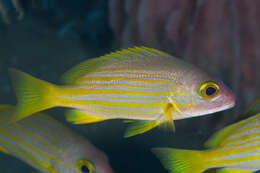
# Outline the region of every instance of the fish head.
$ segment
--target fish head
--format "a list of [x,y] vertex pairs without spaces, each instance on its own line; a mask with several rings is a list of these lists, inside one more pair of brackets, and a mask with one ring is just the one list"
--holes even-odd
[[231,108],[235,105],[235,96],[233,93],[223,82],[212,77],[206,73],[199,71],[201,70],[196,70],[191,73],[189,73],[189,77],[186,79],[190,79],[184,82],[184,86],[186,87],[186,90],[190,91],[190,95],[188,103],[186,107],[183,111],[184,112],[184,116],[191,117],[199,116],[213,113],[225,110]]
[[[82,140],[78,139],[76,144],[70,144],[69,148],[66,149],[62,157],[62,161],[63,159],[67,168],[67,172],[66,173],[113,173],[113,171],[110,165],[108,158],[104,152],[98,149],[93,145],[89,142],[85,140],[86,139]],[[65,173],[62,169],[60,172]]]

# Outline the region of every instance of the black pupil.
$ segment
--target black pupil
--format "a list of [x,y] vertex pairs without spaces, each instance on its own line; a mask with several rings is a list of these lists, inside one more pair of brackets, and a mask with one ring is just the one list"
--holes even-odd
[[84,164],[81,168],[82,173],[89,173],[89,170],[87,166],[85,165]]
[[209,96],[213,95],[216,91],[216,89],[212,87],[208,87],[206,90],[206,94]]

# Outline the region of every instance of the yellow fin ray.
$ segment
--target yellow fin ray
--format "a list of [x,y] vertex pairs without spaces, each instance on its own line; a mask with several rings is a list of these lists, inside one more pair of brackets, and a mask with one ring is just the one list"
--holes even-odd
[[204,159],[203,155],[203,151],[186,150],[167,148],[153,148],[152,151],[159,159],[165,168],[171,173],[200,173],[207,169],[207,165],[204,165],[203,161]]
[[218,169],[217,168],[216,173],[252,173],[256,170],[246,170],[231,168],[224,168],[220,169]]
[[145,132],[150,130],[154,128],[160,124],[160,121],[150,121],[140,120],[136,120],[127,127],[126,130],[124,137],[129,137],[144,133]]
[[72,84],[77,81],[80,77],[88,73],[93,71],[99,67],[103,66],[119,59],[134,58],[140,58],[150,56],[148,57],[163,56],[172,56],[168,54],[155,49],[150,48],[146,47],[134,47],[132,48],[124,49],[122,50],[107,54],[103,56],[87,60],[77,65],[72,68],[61,77],[61,81],[65,84]]
[[164,110],[164,115],[168,123],[169,122],[171,126],[172,127],[174,132],[175,132],[176,128],[175,130],[175,126],[173,118],[173,114],[174,104],[173,104],[170,102],[169,104],[168,102]]
[[106,118],[101,116],[93,115],[88,113],[83,110],[73,109],[69,110],[68,110],[65,115],[67,121],[77,124],[86,124],[91,123],[98,122],[106,120]]
[[164,109],[164,117],[166,120],[166,122],[170,124],[173,129],[174,133],[176,131],[174,122],[173,117],[173,112],[175,112],[179,114],[183,114],[177,105],[171,97],[168,97],[168,101]]
[[9,69],[9,71],[16,94],[18,101],[15,116],[11,119],[11,123],[22,119],[34,113],[50,108],[55,106],[54,101],[53,94],[55,94],[51,91],[54,89],[54,85],[53,85],[49,83],[33,77],[30,75],[14,69]]

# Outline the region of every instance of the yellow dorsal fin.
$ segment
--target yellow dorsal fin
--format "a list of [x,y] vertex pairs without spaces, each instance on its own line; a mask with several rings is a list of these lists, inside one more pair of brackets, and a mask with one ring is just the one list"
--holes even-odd
[[216,147],[225,139],[236,129],[242,126],[253,119],[254,119],[260,116],[260,114],[256,114],[258,115],[255,115],[246,119],[230,125],[219,131],[214,134],[205,142],[204,146],[207,148],[211,148]]
[[129,58],[140,58],[150,56],[150,57],[161,56],[170,56],[169,54],[162,52],[158,50],[146,47],[134,47],[132,48],[124,49],[116,52],[107,54],[103,56],[87,60],[73,67],[67,72],[62,76],[61,81],[65,84],[73,84],[78,79],[82,76],[97,69],[98,67],[103,66],[112,62]]
[[97,122],[106,120],[106,118],[101,116],[93,115],[89,114],[86,112],[82,110],[72,109],[68,111],[67,111],[65,115],[66,116],[66,120],[73,123],[78,124],[85,124]]
[[256,170],[246,170],[231,168],[223,168],[221,169],[217,169],[216,173],[252,173]]

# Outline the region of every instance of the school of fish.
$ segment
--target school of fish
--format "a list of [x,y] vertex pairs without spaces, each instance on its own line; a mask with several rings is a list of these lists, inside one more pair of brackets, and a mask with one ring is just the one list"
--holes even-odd
[[[39,112],[56,107],[66,107],[70,109],[65,112],[66,120],[74,124],[87,124],[112,119],[122,119],[130,125],[126,128],[125,137],[141,134],[161,125],[166,124],[175,130],[175,120],[190,118],[210,114],[232,108],[235,104],[236,97],[229,88],[221,81],[215,78],[198,68],[180,59],[158,50],[145,47],[134,47],[108,54],[100,57],[87,60],[70,69],[61,77],[62,85],[53,84],[36,78],[28,74],[12,68],[9,71],[18,101],[16,106],[6,105],[0,105],[0,150],[4,153],[18,158],[42,173],[113,173],[109,160],[105,153],[99,150],[87,140],[50,116]],[[165,168],[171,173],[199,173],[211,169],[216,169],[217,173],[252,173],[260,169],[260,113],[228,126],[213,135],[205,144],[206,150],[190,150],[170,148],[153,148],[152,152],[157,156]]]

